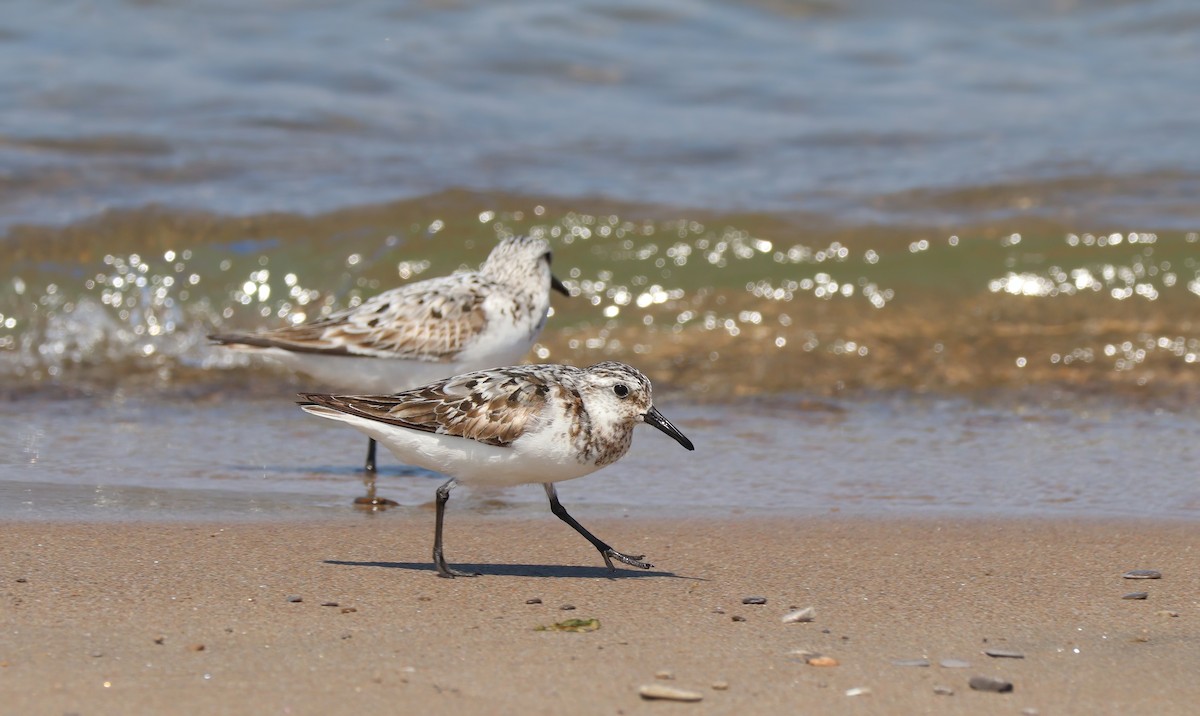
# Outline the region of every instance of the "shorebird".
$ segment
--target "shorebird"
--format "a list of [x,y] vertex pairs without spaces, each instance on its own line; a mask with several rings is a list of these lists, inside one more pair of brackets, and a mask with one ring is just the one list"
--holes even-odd
[[[265,357],[340,390],[376,393],[394,393],[455,374],[518,362],[529,351],[547,321],[551,288],[569,297],[568,288],[550,272],[551,250],[546,240],[518,235],[500,241],[477,272],[462,272],[412,283],[379,294],[356,307],[311,322],[252,333],[213,334],[207,337],[221,345]],[[395,503],[376,497],[376,443],[370,438],[365,466],[367,495],[354,500],[358,504],[382,506]]]
[[471,372],[391,395],[338,395],[302,393],[300,405],[306,412],[346,423],[386,446],[399,460],[451,476],[437,489],[433,563],[439,577],[475,576],[449,567],[444,557],[442,541],[444,513],[451,489],[458,484],[497,487],[542,482],[553,513],[587,539],[599,551],[610,570],[614,559],[630,566],[650,569],[643,555],[627,555],[617,551],[584,528],[561,506],[554,483],[584,476],[619,460],[630,449],[634,427],[644,423],[661,430],[689,451],[695,446],[653,406],[649,378],[625,363],[605,361],[584,369],[562,365],[527,365]]

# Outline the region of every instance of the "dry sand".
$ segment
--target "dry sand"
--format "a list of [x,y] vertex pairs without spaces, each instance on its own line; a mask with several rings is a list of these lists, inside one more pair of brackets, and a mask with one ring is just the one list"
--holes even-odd
[[[8,523],[0,532],[0,712],[7,714],[340,714],[387,713],[636,714],[733,713],[1010,714],[1195,713],[1200,693],[1200,528],[1192,523],[826,519],[583,520],[620,550],[644,553],[659,566],[650,572],[619,571],[611,579],[591,546],[551,516],[523,520],[454,513],[446,546],[451,563],[484,572],[475,579],[438,580],[428,564],[432,515],[414,510],[315,523],[169,524]],[[699,704],[642,701],[638,687],[655,682],[703,693]],[[600,629],[586,634],[534,630],[570,618],[599,619]],[[998,676],[1015,684],[1013,693],[984,693],[967,687],[972,675]],[[816,608],[814,623],[784,624],[780,619],[792,606]],[[836,658],[838,666],[817,667],[790,653],[800,648]],[[1121,574],[1135,568],[1158,569],[1161,580],[1127,581]],[[1024,659],[985,657],[985,647],[1020,651]],[[932,667],[899,666],[893,661],[925,657]],[[970,668],[941,668],[942,659],[966,659]],[[1150,592],[1144,602],[1121,599],[1135,590]],[[751,595],[766,597],[766,605],[743,605]]]

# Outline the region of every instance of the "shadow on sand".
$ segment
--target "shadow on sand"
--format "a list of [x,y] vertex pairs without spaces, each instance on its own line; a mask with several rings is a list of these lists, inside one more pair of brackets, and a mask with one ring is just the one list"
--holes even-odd
[[[682,579],[699,579],[701,578],[681,576],[671,572],[651,570],[636,570],[622,569],[610,570],[606,567],[523,564],[475,564],[451,563],[454,568],[470,572],[477,572],[481,576],[508,576],[554,578],[600,578],[617,579],[659,577],[666,577]],[[429,572],[435,571],[432,562],[366,562],[335,560],[325,560],[325,564],[344,566],[385,568]]]

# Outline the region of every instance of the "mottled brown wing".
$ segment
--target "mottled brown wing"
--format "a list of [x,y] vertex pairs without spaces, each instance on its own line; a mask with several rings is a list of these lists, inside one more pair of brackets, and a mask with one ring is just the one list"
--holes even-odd
[[252,334],[214,335],[212,339],[222,343],[235,343],[263,347],[276,347],[295,352],[437,361],[452,360],[487,325],[482,306],[486,294],[478,277],[470,275],[437,278],[398,288],[376,296],[357,307],[314,322]]
[[381,422],[413,429],[466,438],[491,445],[507,447],[536,424],[546,406],[552,387],[545,376],[515,368],[485,371],[461,376],[420,388],[388,396],[344,396],[313,394],[301,394],[307,403],[321,405],[346,413]]

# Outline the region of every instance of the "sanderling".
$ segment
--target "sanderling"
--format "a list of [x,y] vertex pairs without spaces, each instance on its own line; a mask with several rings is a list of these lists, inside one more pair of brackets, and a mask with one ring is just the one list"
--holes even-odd
[[634,427],[641,422],[656,427],[691,451],[695,446],[652,405],[651,384],[643,373],[621,362],[605,361],[584,369],[562,365],[532,365],[490,369],[456,376],[393,395],[355,396],[304,393],[300,405],[308,413],[345,422],[383,444],[400,460],[451,476],[436,492],[436,521],[433,553],[434,567],[442,577],[471,576],[447,566],[442,549],[442,530],[445,506],[451,490],[457,483],[493,487],[542,482],[554,514],[575,529],[599,550],[610,570],[614,559],[645,570],[653,566],[639,556],[621,554],[583,528],[560,503],[553,483],[584,476],[620,459],[630,449]]
[[[254,333],[211,334],[209,338],[221,345],[252,352],[342,390],[390,394],[456,374],[518,362],[529,351],[547,320],[550,288],[570,296],[568,289],[550,272],[551,250],[546,240],[519,235],[501,240],[477,272],[463,272],[413,283],[384,292],[351,309],[312,322]],[[370,439],[365,467],[368,495],[355,501],[360,504],[389,504],[375,497],[375,440]]]

